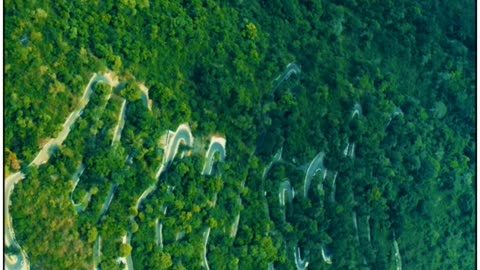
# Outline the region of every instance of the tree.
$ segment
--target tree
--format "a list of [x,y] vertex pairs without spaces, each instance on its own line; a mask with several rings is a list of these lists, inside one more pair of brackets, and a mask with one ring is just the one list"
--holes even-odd
[[94,227],[88,231],[87,238],[88,236],[87,241],[89,243],[94,243],[98,236],[98,232],[96,228]]
[[119,249],[121,258],[122,257],[126,257],[130,256],[132,249],[132,247],[128,244],[122,244],[124,243],[120,244],[120,248]]
[[132,82],[130,82],[121,90],[120,95],[125,98],[128,102],[132,103],[141,99],[142,97],[142,93],[140,89],[137,85]]

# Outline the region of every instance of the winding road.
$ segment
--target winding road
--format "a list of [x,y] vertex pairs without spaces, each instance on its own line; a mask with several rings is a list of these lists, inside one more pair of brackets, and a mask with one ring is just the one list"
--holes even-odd
[[[81,114],[81,112],[88,103],[91,95],[93,91],[91,85],[100,81],[109,83],[111,85],[115,85],[112,73],[108,73],[104,76],[98,75],[94,73],[85,88],[83,96],[78,102],[78,108],[70,114],[63,125],[63,128],[56,138],[52,139],[44,145],[32,162],[28,166],[38,166],[47,162],[52,154],[52,146],[57,146],[61,145],[68,135],[72,126]],[[4,205],[8,205],[5,209],[5,218],[7,222],[5,224],[5,246],[15,245],[21,250],[21,256],[10,256],[5,254],[5,265],[6,269],[29,269],[29,263],[26,255],[15,240],[12,222],[9,215],[10,197],[15,185],[26,176],[21,171],[11,175],[5,179],[4,200]]]
[[269,171],[275,162],[277,162],[281,160],[282,159],[283,147],[281,147],[274,156],[269,164],[267,165],[262,174],[262,179],[265,179],[266,176]]
[[[202,171],[202,175],[211,175],[213,167],[214,160],[214,156],[217,151],[220,155],[220,160],[222,163],[225,159],[226,153],[226,139],[223,137],[211,136],[210,142],[205,158],[206,160]],[[210,232],[211,228],[209,227],[204,233],[204,247],[202,265],[208,270],[210,269],[208,263],[208,261],[206,256],[207,252],[207,245]],[[217,194],[215,194],[215,203],[216,201]],[[238,218],[239,220],[239,215]],[[236,235],[236,230],[235,233]]]
[[[133,261],[131,255],[131,254],[125,258],[123,256],[122,261],[126,262],[125,265],[126,265],[125,269],[128,270],[134,270]],[[131,234],[131,232],[129,232],[126,236],[122,237],[122,243],[125,244],[130,244]]]
[[111,143],[112,147],[114,143],[120,141],[121,135],[121,133],[123,129],[125,121],[125,115],[126,109],[125,111],[126,105],[126,101],[124,98],[123,100],[119,116],[118,122],[115,128],[114,133],[112,140],[112,145]]
[[351,116],[352,118],[356,116],[362,117],[362,109],[360,104],[359,103],[355,103]]
[[392,113],[387,124],[386,123],[386,127],[388,127],[393,119],[394,118],[399,115],[402,116],[404,115],[402,110],[398,107],[396,107],[394,111]]
[[301,72],[301,69],[294,63],[289,63],[287,66],[285,71],[280,75],[276,78],[274,80],[274,85],[273,90],[276,90],[284,81],[288,80],[291,75],[293,74],[297,74]]
[[349,144],[351,143],[347,143],[347,145],[344,150],[343,153],[345,157],[347,156],[352,158],[354,157],[355,143]]
[[328,251],[326,251],[324,246],[322,244],[322,252],[321,250],[323,260],[328,264],[332,264],[332,260],[331,255],[326,252]]
[[138,86],[142,93],[142,100],[144,104],[149,110],[150,112],[152,109],[152,101],[149,97],[149,89],[143,84],[145,83],[139,83]]
[[113,198],[115,189],[116,189],[116,186],[112,186],[109,192],[109,194],[102,207],[102,209],[100,217],[103,217],[104,213],[105,214],[109,207]]
[[233,222],[232,227],[230,232],[230,236],[231,238],[235,238],[238,231],[238,227],[240,219],[240,213],[235,217],[234,224]]
[[325,168],[323,164],[323,159],[325,155],[323,151],[317,154],[317,155],[311,162],[307,170],[304,182],[304,197],[307,198],[309,189],[310,187],[312,177],[317,174],[319,170],[324,172]]
[[294,253],[295,263],[297,270],[304,270],[308,267],[309,263],[306,259],[302,259],[301,257],[300,250],[300,249],[297,245],[296,250],[294,247]]
[[137,211],[140,204],[156,187],[156,185],[161,174],[168,166],[172,162],[178,151],[181,142],[188,146],[192,148],[194,139],[189,126],[186,124],[181,124],[175,132],[168,131],[167,136],[167,146],[163,158],[161,165],[156,174],[157,181],[152,185],[144,191],[137,201],[135,207]]
[[12,224],[12,219],[9,213],[9,209],[11,205],[10,196],[15,184],[21,180],[26,176],[22,173],[18,172],[8,177],[5,183],[4,195],[4,204],[6,207],[4,208],[5,214],[5,237],[4,239],[6,247],[13,246],[21,250],[21,254],[17,255],[4,255],[5,263],[5,269],[17,270],[22,269],[29,269],[29,264],[26,254],[15,240],[15,236]]
[[367,235],[368,239],[367,237],[369,244],[371,241],[371,236],[370,221],[369,223],[370,219],[370,215],[367,215],[366,219]]
[[[140,204],[156,187],[159,178],[161,174],[171,163],[178,152],[179,147],[181,143],[183,143],[191,148],[193,145],[194,139],[188,124],[181,124],[175,132],[167,131],[167,144],[163,159],[159,169],[156,174],[156,182],[144,191],[137,201],[134,208],[138,210]],[[132,259],[130,254],[126,259],[127,263],[127,270],[134,270]],[[129,232],[129,239],[131,236],[131,232]],[[132,219],[135,217],[131,216],[130,218]]]
[[203,234],[203,257],[202,266],[203,266],[208,270],[210,270],[208,263],[208,261],[206,257],[207,249],[207,245],[209,237],[209,236],[211,229],[209,226]]
[[[86,168],[84,164],[81,164],[80,166],[74,174],[72,178],[74,185],[71,192],[70,197],[70,199],[75,210],[78,212],[82,210],[86,207],[82,207],[83,205],[83,201],[79,203],[75,203],[73,200],[73,193],[75,190],[77,185],[78,185],[80,178],[80,177],[83,173],[85,169]],[[87,196],[89,195],[88,193]]]
[[361,243],[359,241],[358,226],[357,217],[356,211],[353,211],[352,214],[352,221],[354,228],[355,232],[355,236],[357,243]]
[[338,172],[336,171],[333,178],[332,183],[332,187],[330,195],[330,201],[333,203],[337,202],[336,201],[335,197],[336,189],[336,181],[338,174]]
[[102,241],[101,236],[97,236],[97,238],[95,241],[93,248],[93,270],[97,270],[98,268],[97,266],[99,262],[99,258],[101,254],[101,243]]
[[394,239],[393,243],[395,252],[394,253],[396,266],[396,270],[402,270],[402,265],[400,253],[397,241]]
[[219,153],[220,155],[220,161],[224,161],[226,154],[225,145],[227,140],[223,137],[219,137],[213,136],[211,139],[210,144],[206,153],[206,161],[203,168],[202,173],[204,175],[211,175],[213,167],[215,153]]
[[292,189],[292,187],[289,181],[287,180],[286,180],[282,182],[281,183],[279,187],[279,199],[280,205],[285,206],[285,195],[287,195],[287,198],[288,202],[291,202],[295,195],[295,193]]
[[159,219],[158,217],[155,221],[155,229],[156,241],[156,245],[163,249],[163,224],[161,223],[159,223]]

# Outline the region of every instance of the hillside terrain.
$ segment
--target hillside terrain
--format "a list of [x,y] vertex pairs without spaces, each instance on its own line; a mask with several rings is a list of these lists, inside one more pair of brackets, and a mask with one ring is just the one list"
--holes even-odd
[[475,70],[476,49],[474,1],[389,1],[335,0],[317,1],[283,0],[261,1],[237,0],[154,1],[4,1],[4,86],[5,256],[7,269],[420,269],[471,269],[475,266]]

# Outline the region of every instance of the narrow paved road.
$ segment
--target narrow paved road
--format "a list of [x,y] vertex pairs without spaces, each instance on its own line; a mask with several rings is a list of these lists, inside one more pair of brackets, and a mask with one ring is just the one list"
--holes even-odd
[[291,202],[294,197],[294,192],[290,183],[288,180],[282,181],[279,187],[279,199],[280,205],[285,206],[285,195],[287,195],[287,198],[288,202]]
[[343,152],[344,156],[345,157],[349,156],[348,157],[352,158],[354,157],[355,143],[350,144],[348,141],[346,148],[345,146],[345,148]]
[[281,147],[273,157],[270,163],[267,165],[262,174],[262,179],[265,179],[266,176],[269,171],[270,170],[274,163],[280,161],[282,159],[283,147]]
[[322,252],[321,250],[323,260],[328,264],[332,264],[332,261],[331,254],[328,254],[324,246],[322,244]]
[[25,269],[29,269],[29,263],[26,254],[15,240],[15,235],[13,229],[11,216],[9,214],[9,209],[11,205],[10,196],[15,184],[22,180],[25,176],[22,172],[17,172],[9,177],[5,182],[4,199],[4,204],[6,207],[4,208],[5,218],[5,240],[5,246],[14,246],[20,250],[21,254],[17,255],[4,255],[5,263],[5,269],[16,270]]
[[330,200],[332,203],[336,203],[335,195],[336,193],[336,181],[338,174],[337,170],[334,174],[334,176],[332,182],[332,187],[330,195]]
[[311,182],[311,180],[315,174],[316,175],[319,171],[324,171],[325,169],[324,165],[323,164],[324,152],[321,152],[317,154],[317,155],[311,162],[307,170],[304,182],[304,197],[307,198],[307,197]]
[[[168,131],[167,136],[167,144],[163,158],[162,163],[156,175],[157,183],[161,174],[171,163],[178,152],[180,144],[183,143],[191,148],[193,145],[194,139],[188,124],[181,124],[175,132]],[[135,207],[137,210],[142,201],[156,188],[156,183],[155,183],[145,190],[136,202]],[[132,270],[134,269],[132,260],[131,255],[126,258],[127,262],[127,269]],[[129,240],[131,236],[131,232],[129,232]],[[135,217],[131,216],[130,218],[132,219]]]
[[404,115],[402,110],[398,107],[396,107],[394,111],[392,113],[387,124],[386,123],[386,127],[388,127],[393,119],[394,118],[397,116],[402,116]]
[[395,238],[393,243],[395,252],[394,252],[396,267],[397,270],[402,270],[402,265],[400,253],[397,241]]
[[72,178],[74,185],[71,192],[70,197],[71,202],[77,212],[84,210],[83,207],[83,201],[79,203],[75,203],[73,200],[73,192],[75,191],[76,187],[77,186],[80,179],[80,177],[83,173],[85,169],[86,168],[84,164],[81,164],[80,166],[74,174]]
[[240,219],[240,212],[235,218],[234,222],[232,226],[232,228],[230,232],[230,236],[231,238],[235,238],[238,231],[238,227]]
[[209,237],[209,236],[211,229],[209,226],[206,231],[203,233],[203,237],[204,241],[203,242],[203,253],[202,257],[203,257],[202,265],[208,270],[210,270],[208,263],[208,261],[206,257],[207,249],[207,245]]
[[152,101],[149,97],[149,89],[143,84],[145,83],[139,83],[138,86],[142,93],[142,100],[145,106],[151,111],[152,107]]
[[126,105],[126,101],[124,98],[123,100],[119,116],[118,122],[114,130],[114,134],[112,140],[112,145],[116,142],[120,141],[121,135],[121,133],[123,129],[125,121],[125,115],[126,109],[125,111]]
[[[214,161],[214,156],[217,151],[220,155],[220,162],[223,162],[225,160],[226,152],[226,139],[223,137],[211,136],[210,143],[208,149],[206,153],[204,166],[202,170],[202,175],[211,175],[213,167]],[[210,232],[211,228],[209,227],[204,234],[204,248],[202,265],[208,270],[209,270],[209,266],[208,261],[206,256],[207,250],[207,245]],[[217,194],[215,194],[215,202],[212,207],[215,207]],[[233,229],[231,233],[236,234],[236,229]],[[239,215],[238,218],[239,221]],[[235,222],[234,225],[235,228]],[[238,227],[238,222],[237,225]]]
[[99,258],[101,254],[101,240],[102,242],[101,235],[100,237],[99,235],[95,241],[93,249],[93,270],[97,270],[98,266],[97,268],[99,262]]
[[74,209],[77,213],[85,211],[85,210],[87,207],[89,202],[90,202],[92,194],[91,191],[88,191],[86,195],[83,197],[81,202],[79,203],[74,204]]
[[70,131],[71,126],[73,125],[80,115],[80,113],[88,103],[91,95],[93,91],[91,86],[95,83],[106,80],[103,76],[99,76],[96,74],[94,74],[87,85],[85,89],[84,93],[82,97],[79,101],[79,107],[73,112],[69,116],[66,121],[63,125],[63,128],[56,138],[50,140],[43,147],[32,162],[31,161],[30,165],[39,165],[43,164],[47,162],[51,154],[52,146],[57,146],[61,145],[68,135]]
[[351,117],[357,116],[362,117],[362,109],[360,104],[359,103],[355,103],[354,107],[352,111]]
[[226,155],[225,144],[226,146],[226,141],[224,137],[220,137],[213,136],[211,139],[210,144],[206,153],[206,161],[203,168],[202,173],[204,175],[209,175],[213,172],[212,171],[214,160],[214,156],[217,151],[220,155],[220,161],[224,161]]
[[[81,112],[88,103],[92,92],[92,84],[100,81],[104,81],[110,83],[111,74],[106,74],[107,77],[98,75],[94,73],[85,88],[84,93],[78,104],[78,108],[70,114],[63,125],[63,128],[56,138],[52,139],[45,145],[42,148],[34,159],[29,165],[30,166],[34,165],[38,166],[47,162],[52,153],[52,146],[57,146],[61,145],[68,135],[71,127],[79,117]],[[15,184],[25,177],[23,173],[18,172],[5,179],[4,202],[8,207],[5,208],[5,217],[7,221],[5,229],[5,245],[7,246],[14,245],[20,248],[17,242],[15,241],[13,227],[9,214],[10,198],[12,192]],[[18,256],[14,259],[10,256],[5,255],[6,269],[29,269],[29,265],[25,252],[21,249],[21,256]]]
[[158,217],[155,221],[155,232],[156,238],[155,236],[156,241],[156,245],[163,249],[163,224],[159,222],[159,218]]
[[297,246],[298,247],[294,248],[294,252],[295,264],[297,268],[297,270],[304,270],[308,267],[309,263],[306,259],[302,259],[301,256],[300,252],[300,248]]
[[370,215],[367,215],[366,219],[367,235],[368,239],[367,237],[369,244],[371,241],[371,236],[370,221],[369,223],[370,219]]
[[274,85],[273,90],[277,89],[284,81],[288,80],[291,75],[293,74],[297,74],[301,72],[300,68],[294,63],[289,63],[287,66],[285,71],[274,80]]
[[357,217],[356,211],[353,211],[352,214],[352,221],[354,228],[355,232],[355,236],[357,243],[361,243],[359,241],[358,226]]
[[173,138],[166,156],[165,163],[168,165],[172,162],[177,153],[179,149],[180,144],[182,143],[187,146],[192,147],[194,139],[189,126],[186,124],[181,124],[177,129]]
[[107,197],[107,198],[104,203],[102,207],[102,209],[100,217],[103,217],[104,213],[105,214],[109,207],[113,198],[115,189],[116,189],[116,186],[112,186]]
[[[181,142],[188,146],[192,148],[194,139],[190,129],[187,124],[181,124],[175,132],[168,132],[167,139],[167,144],[163,158],[162,163],[156,175],[156,179],[158,180],[161,174],[168,166],[172,162],[178,151]],[[135,207],[137,210],[142,200],[143,201],[156,187],[156,182],[145,191],[144,191],[137,201]]]
[[[128,270],[134,270],[133,261],[131,255],[130,255],[125,258],[123,256],[122,260],[127,263],[125,269]],[[131,232],[128,232],[127,236],[124,236],[122,239],[122,243],[126,244],[130,244],[131,234]]]

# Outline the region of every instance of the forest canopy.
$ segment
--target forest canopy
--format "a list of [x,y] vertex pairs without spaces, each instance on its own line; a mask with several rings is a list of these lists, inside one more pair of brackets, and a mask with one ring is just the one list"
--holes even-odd
[[[302,1],[296,0],[244,1],[40,1],[4,1],[4,180],[20,170],[26,175],[14,188],[9,208],[16,240],[28,257],[31,269],[90,269],[94,265],[104,269],[121,269],[130,263],[137,269],[303,269],[307,263],[311,269],[398,269],[470,269],[475,265],[475,72],[476,46],[474,1],[360,1]],[[98,77],[100,82],[91,85],[92,93],[61,146],[53,147],[47,164],[28,166],[50,139],[60,135],[65,122],[80,105],[90,79]],[[186,122],[194,136],[194,145],[181,145],[174,160],[158,175],[167,154],[168,135]],[[210,141],[215,135],[226,139],[226,156],[214,155],[212,175],[202,174]],[[8,254],[21,254],[18,246],[6,246]],[[108,73],[118,78],[119,85],[108,84]]]

